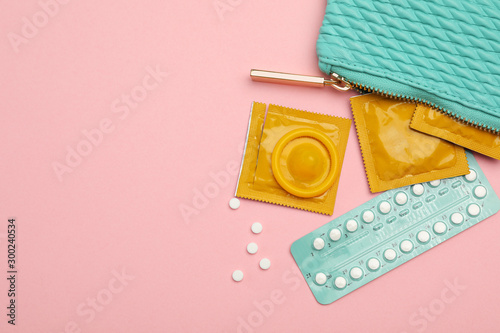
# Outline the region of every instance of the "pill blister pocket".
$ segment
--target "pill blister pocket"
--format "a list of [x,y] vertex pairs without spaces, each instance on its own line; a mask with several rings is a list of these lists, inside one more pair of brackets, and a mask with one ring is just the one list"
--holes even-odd
[[292,244],[291,251],[293,256],[317,301],[322,304],[329,304],[455,235],[494,214],[500,209],[500,201],[471,153],[467,152],[470,171],[468,175],[429,182],[386,191],[373,199],[326,224],[296,241]]

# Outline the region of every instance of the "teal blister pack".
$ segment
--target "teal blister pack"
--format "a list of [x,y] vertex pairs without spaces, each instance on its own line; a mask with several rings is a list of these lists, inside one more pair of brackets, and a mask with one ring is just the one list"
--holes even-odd
[[500,209],[500,201],[471,153],[466,151],[471,173],[467,175],[399,188],[384,192],[373,199],[324,225],[294,242],[291,247],[291,252],[318,303],[329,304],[468,228],[493,215]]

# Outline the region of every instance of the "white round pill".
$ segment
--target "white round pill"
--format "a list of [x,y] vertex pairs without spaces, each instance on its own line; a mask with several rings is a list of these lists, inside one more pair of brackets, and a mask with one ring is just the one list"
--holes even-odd
[[338,241],[341,237],[341,231],[337,228],[330,230],[329,236],[332,241]]
[[430,181],[429,184],[433,187],[438,187],[440,185],[441,181],[442,180],[432,180],[434,181]]
[[474,194],[477,198],[481,199],[485,197],[487,193],[487,191],[485,187],[481,185],[480,185],[474,188]]
[[266,258],[265,258],[261,259],[261,260],[259,264],[261,269],[262,269],[266,270],[270,268],[271,264],[270,260]]
[[234,281],[239,282],[242,280],[244,275],[242,271],[240,270],[236,270],[232,273],[232,277]]
[[477,175],[475,171],[471,169],[469,173],[470,174],[465,175],[465,179],[470,182],[472,182],[476,180],[477,179]]
[[413,194],[417,196],[421,196],[424,192],[424,186],[421,184],[417,184],[413,186],[412,189]]
[[325,245],[325,243],[323,239],[318,237],[313,242],[313,247],[318,251],[323,249]]
[[383,214],[388,214],[390,212],[391,208],[391,204],[387,201],[382,201],[379,205],[379,211]]
[[247,249],[248,253],[253,254],[255,254],[258,250],[258,245],[255,243],[252,242],[247,245]]
[[323,285],[325,284],[327,280],[327,276],[323,273],[317,273],[315,277],[315,280],[318,285]]
[[380,265],[380,264],[379,260],[375,258],[370,258],[368,262],[368,267],[369,269],[374,271],[379,269]]
[[480,213],[480,209],[479,205],[475,204],[471,204],[467,207],[467,211],[470,216],[474,217],[479,215]]
[[409,240],[405,240],[401,242],[400,247],[402,252],[407,253],[412,251],[413,247],[413,243]]
[[450,219],[453,224],[457,225],[461,224],[464,220],[464,218],[462,214],[457,212],[452,214]]
[[347,282],[345,278],[340,276],[336,278],[334,282],[336,288],[341,289],[345,288],[347,284]]
[[408,198],[407,194],[403,192],[400,192],[396,195],[395,200],[398,205],[403,205],[407,203]]
[[433,229],[436,234],[443,234],[446,230],[447,228],[445,223],[441,222],[438,222],[434,224]]
[[351,219],[346,222],[346,229],[350,232],[355,232],[358,228],[358,224],[356,220]]
[[363,270],[359,267],[355,267],[350,270],[350,275],[352,279],[357,280],[361,278],[363,274]]
[[231,198],[233,199],[230,199],[229,204],[230,208],[234,210],[239,208],[240,207],[240,203],[239,199],[235,198]]
[[258,234],[261,232],[262,232],[263,228],[261,223],[257,222],[256,222],[252,224],[251,229],[253,233]]
[[395,250],[393,249],[386,249],[384,253],[384,258],[389,261],[393,261],[396,258],[397,254]]
[[375,217],[374,213],[370,210],[368,210],[363,213],[362,218],[364,222],[369,223],[373,222]]
[[428,242],[430,238],[430,234],[427,231],[423,230],[417,234],[417,239],[422,243],[426,243]]

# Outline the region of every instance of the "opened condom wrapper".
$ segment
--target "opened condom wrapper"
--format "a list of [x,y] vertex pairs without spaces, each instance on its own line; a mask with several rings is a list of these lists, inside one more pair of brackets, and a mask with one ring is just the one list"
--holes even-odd
[[464,149],[446,141],[411,129],[409,125],[417,104],[404,102],[374,94],[367,94],[351,98],[351,104],[370,189],[374,193],[418,183],[453,177],[467,174],[469,169]]
[[490,157],[500,160],[500,134],[494,134],[472,126],[462,123],[435,110],[428,106],[422,105],[418,105],[412,119],[410,126],[411,128],[430,135],[438,137]]
[[337,117],[303,111],[270,104],[266,114],[266,104],[254,102],[252,106],[246,144],[236,193],[236,197],[251,199],[331,215],[334,207],[339,178],[350,128],[351,120]]

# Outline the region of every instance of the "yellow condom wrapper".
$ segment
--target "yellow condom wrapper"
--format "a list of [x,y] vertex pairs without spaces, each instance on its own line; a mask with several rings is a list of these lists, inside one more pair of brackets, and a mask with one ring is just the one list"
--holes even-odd
[[403,102],[373,94],[367,94],[351,98],[351,104],[368,180],[371,192],[379,192],[408,185],[467,174],[469,170],[464,149],[441,139],[412,130],[409,126],[413,114],[416,108],[416,104]]
[[427,134],[432,135],[485,155],[500,160],[500,135],[491,133],[460,122],[425,105],[418,105],[410,125],[411,128]]
[[254,102],[252,106],[245,150],[236,193],[237,197],[262,201],[330,215],[333,213],[339,178],[350,128],[351,120],[337,117],[298,110],[270,104],[267,108],[266,104]]

